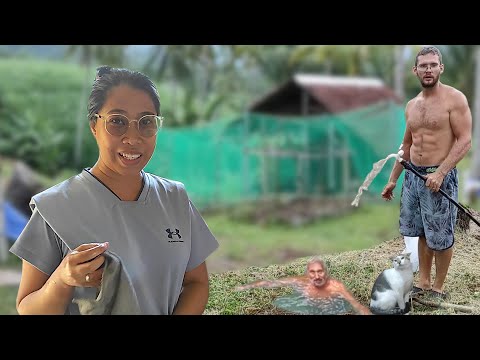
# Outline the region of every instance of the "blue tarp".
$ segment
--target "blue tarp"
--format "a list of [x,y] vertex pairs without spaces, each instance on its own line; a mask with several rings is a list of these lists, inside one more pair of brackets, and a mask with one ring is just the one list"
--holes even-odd
[[11,204],[7,200],[3,203],[5,222],[4,220],[5,226],[5,236],[12,242],[14,242],[22,232],[28,221],[28,218]]

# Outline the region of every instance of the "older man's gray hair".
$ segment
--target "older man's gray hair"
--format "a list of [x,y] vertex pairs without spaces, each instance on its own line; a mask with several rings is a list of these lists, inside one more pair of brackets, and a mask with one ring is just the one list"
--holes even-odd
[[325,275],[328,275],[328,270],[326,265],[323,259],[322,259],[318,256],[313,256],[307,263],[306,270],[306,274],[308,274],[309,269],[311,265],[316,263],[321,265],[325,273]]

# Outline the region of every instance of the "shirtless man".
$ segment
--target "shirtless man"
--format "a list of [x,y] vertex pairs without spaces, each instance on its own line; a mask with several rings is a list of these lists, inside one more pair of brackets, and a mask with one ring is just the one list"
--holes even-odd
[[[406,171],[402,189],[400,209],[400,233],[404,236],[419,237],[418,247],[419,263],[419,281],[413,293],[427,291],[432,295],[445,300],[444,284],[453,252],[454,236],[457,208],[438,192],[440,188],[453,198],[458,200],[458,176],[456,166],[469,150],[471,146],[472,120],[471,112],[465,95],[458,90],[440,82],[440,77],[444,70],[441,53],[436,47],[423,47],[417,55],[413,72],[418,78],[423,89],[418,95],[407,103],[405,112],[406,122],[406,129],[403,141],[404,160],[409,161],[416,170],[427,178],[425,182],[410,171]],[[394,187],[404,167],[397,161],[393,168],[388,182],[381,193],[384,200],[392,200]],[[435,256],[435,280],[431,284],[431,268]]]
[[357,301],[348,290],[343,283],[333,278],[329,277],[324,261],[315,257],[308,262],[307,267],[306,274],[303,276],[287,277],[274,280],[263,280],[252,282],[252,283],[236,287],[237,291],[263,287],[264,288],[271,288],[287,286],[300,291],[309,299],[320,299],[337,297],[341,297],[347,301],[355,310],[358,314],[365,315],[371,315],[370,310]]

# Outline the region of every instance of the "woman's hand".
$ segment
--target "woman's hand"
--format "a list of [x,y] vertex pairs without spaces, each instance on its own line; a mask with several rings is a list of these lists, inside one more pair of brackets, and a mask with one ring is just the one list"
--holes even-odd
[[67,286],[76,287],[98,287],[100,286],[103,273],[103,264],[106,258],[102,255],[108,248],[108,242],[103,243],[94,243],[82,244],[76,248],[64,258],[58,268],[59,273],[58,276],[60,281]]

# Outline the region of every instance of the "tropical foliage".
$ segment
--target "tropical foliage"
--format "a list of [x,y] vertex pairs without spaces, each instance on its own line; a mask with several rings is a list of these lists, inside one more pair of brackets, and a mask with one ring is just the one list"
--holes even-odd
[[[44,172],[54,172],[65,166],[79,168],[92,162],[96,155],[96,150],[86,125],[86,105],[95,67],[101,64],[130,67],[144,72],[155,80],[159,88],[162,106],[162,115],[166,118],[165,127],[190,126],[243,113],[251,103],[297,72],[310,72],[340,75],[373,76],[383,79],[387,84],[403,93],[405,100],[414,96],[419,92],[418,80],[410,74],[419,45],[158,45],[152,45],[143,55],[132,60],[128,55],[132,45],[65,45],[64,58],[51,61],[29,60],[23,53],[23,61],[11,56],[6,47],[0,48],[0,76],[2,80],[0,86],[0,154],[26,159],[31,165]],[[445,45],[440,47],[444,55],[445,71],[443,81],[463,91],[473,106],[474,95],[475,45]]]

